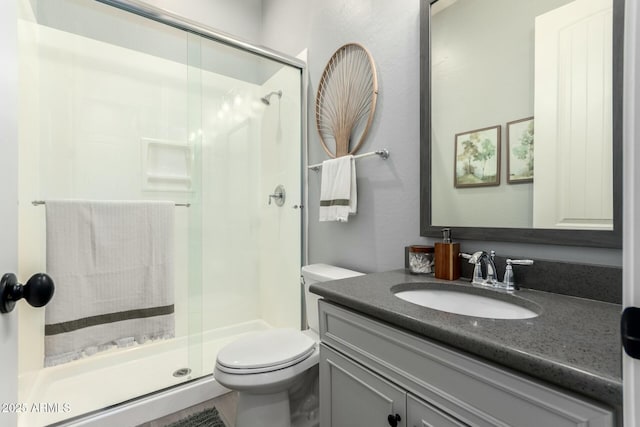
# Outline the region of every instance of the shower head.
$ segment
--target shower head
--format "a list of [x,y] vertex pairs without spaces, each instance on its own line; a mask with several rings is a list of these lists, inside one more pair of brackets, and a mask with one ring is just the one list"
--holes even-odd
[[270,105],[270,99],[272,95],[277,95],[280,99],[282,95],[282,90],[278,90],[280,91],[275,91],[271,92],[265,96],[260,99],[266,106]]

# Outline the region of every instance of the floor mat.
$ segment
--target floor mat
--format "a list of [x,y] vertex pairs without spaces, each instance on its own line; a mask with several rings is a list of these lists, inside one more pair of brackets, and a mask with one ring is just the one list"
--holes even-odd
[[168,427],[226,427],[219,414],[218,410],[214,406],[214,408],[207,409],[189,416],[181,420],[172,423],[166,426]]

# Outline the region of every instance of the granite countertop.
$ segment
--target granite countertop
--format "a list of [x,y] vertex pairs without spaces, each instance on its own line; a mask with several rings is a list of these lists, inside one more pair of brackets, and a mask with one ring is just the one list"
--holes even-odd
[[[427,276],[410,275],[403,269],[334,281],[312,284],[310,290],[328,300],[396,326],[547,382],[578,393],[618,408],[622,406],[621,347],[619,328],[621,305],[539,291],[523,289],[512,295],[471,287],[468,281],[446,281]],[[509,300],[514,299],[524,306],[535,307],[540,314],[536,318],[512,320],[489,319],[455,314],[426,308],[403,300],[393,295],[391,288],[400,284],[405,288],[420,288],[419,282],[441,283],[453,287],[466,287],[476,293],[481,292],[495,294],[497,298]]]

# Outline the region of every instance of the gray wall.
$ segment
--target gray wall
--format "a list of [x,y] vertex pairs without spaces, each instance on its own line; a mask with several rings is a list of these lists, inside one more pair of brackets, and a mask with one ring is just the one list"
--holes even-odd
[[419,234],[419,84],[419,3],[415,0],[397,0],[392,2],[383,0],[359,1],[329,0],[324,1],[266,0],[263,4],[263,45],[294,55],[307,46],[309,73],[309,163],[319,163],[327,158],[321,147],[315,124],[313,107],[318,83],[325,65],[336,49],[348,42],[360,42],[369,49],[376,63],[380,87],[376,114],[371,131],[360,153],[386,148],[390,149],[391,155],[387,162],[375,157],[357,161],[358,213],[350,218],[348,223],[318,223],[318,210],[320,173],[309,171],[309,262],[322,262],[339,265],[367,272],[388,270],[403,266],[405,245],[421,241]]
[[[375,0],[359,1],[329,0],[320,2],[307,0],[263,0],[262,44],[294,56],[307,46],[309,71],[309,163],[314,164],[327,158],[321,147],[315,126],[313,105],[319,79],[326,63],[334,51],[345,43],[355,41],[362,43],[370,50],[377,65],[380,89],[374,125],[361,153],[387,147],[392,152],[388,161],[372,158],[358,161],[358,214],[346,223],[318,223],[318,209],[320,174],[309,171],[309,263],[324,262],[369,272],[382,271],[402,267],[404,263],[404,245],[429,243],[433,240],[420,237],[419,220],[419,0]],[[463,241],[462,250],[494,249],[501,255],[620,266],[622,250],[615,250],[539,245],[529,245]]]
[[[419,0],[360,0],[356,1],[332,0],[321,1],[301,0],[244,0],[240,2],[198,0],[187,3],[176,0],[145,0],[152,4],[172,10],[184,16],[258,44],[295,56],[308,47],[309,95],[309,163],[318,163],[327,158],[321,147],[315,126],[314,111],[315,91],[325,64],[336,49],[348,42],[361,42],[371,51],[377,66],[380,90],[373,127],[361,153],[388,147],[392,156],[386,161],[371,157],[357,162],[359,212],[346,223],[318,223],[318,209],[320,173],[309,171],[309,262],[324,262],[369,272],[401,268],[404,262],[404,247],[411,244],[432,243],[431,239],[420,237],[419,220]],[[463,241],[462,250],[492,249],[503,255],[621,266],[621,250]]]

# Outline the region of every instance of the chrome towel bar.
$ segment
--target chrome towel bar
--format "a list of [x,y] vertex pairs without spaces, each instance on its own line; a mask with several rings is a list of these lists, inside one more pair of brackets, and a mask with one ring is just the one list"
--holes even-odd
[[[31,202],[33,206],[44,205],[46,204],[46,201],[42,200],[35,200]],[[190,203],[175,203],[175,206],[178,207],[190,207]]]
[[[371,156],[376,155],[380,156],[383,160],[386,160],[389,156],[390,155],[389,150],[385,149],[381,150],[362,154],[354,156],[354,159],[358,159]],[[321,162],[320,164],[309,165],[308,168],[315,171],[319,171],[322,166]]]

